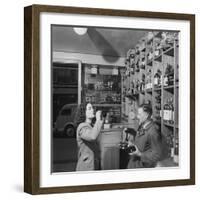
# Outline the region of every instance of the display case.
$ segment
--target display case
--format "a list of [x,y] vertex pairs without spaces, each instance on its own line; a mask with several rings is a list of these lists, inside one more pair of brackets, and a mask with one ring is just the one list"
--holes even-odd
[[82,90],[82,102],[85,103],[92,103],[92,106],[93,104],[95,110],[101,110],[109,116],[109,123],[120,123],[121,121],[121,97],[122,99],[121,90],[121,71],[119,67],[97,65],[93,66],[94,65],[85,64],[84,67],[83,92]]

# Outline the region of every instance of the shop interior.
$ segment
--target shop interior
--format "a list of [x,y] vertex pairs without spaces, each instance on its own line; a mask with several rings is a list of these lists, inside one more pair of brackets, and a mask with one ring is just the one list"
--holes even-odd
[[84,120],[84,111],[83,106],[89,102],[93,105],[95,110],[101,110],[105,113],[107,118],[102,130],[102,136],[100,140],[101,150],[101,166],[102,170],[107,170],[122,169],[126,168],[126,156],[119,147],[122,131],[124,127],[128,127],[137,129],[138,125],[135,117],[139,105],[143,103],[149,103],[152,107],[153,112],[152,118],[161,134],[165,139],[166,145],[166,156],[158,163],[158,167],[165,167],[178,166],[179,162],[179,128],[178,124],[179,76],[179,55],[178,32],[163,30],[162,31],[154,30],[120,29],[96,27],[76,27],[56,25],[52,25],[51,29],[52,41],[52,112],[52,139],[53,151],[52,160],[52,172],[63,172],[74,171],[76,166],[77,158],[76,129],[79,123]]

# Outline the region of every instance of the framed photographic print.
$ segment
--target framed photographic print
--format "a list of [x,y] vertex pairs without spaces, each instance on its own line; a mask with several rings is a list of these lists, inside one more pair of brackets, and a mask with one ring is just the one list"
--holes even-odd
[[89,191],[183,185],[195,184],[195,16],[191,14],[169,13],[123,10],[36,5],[24,8],[24,90],[25,94],[24,105],[24,191],[33,194]]

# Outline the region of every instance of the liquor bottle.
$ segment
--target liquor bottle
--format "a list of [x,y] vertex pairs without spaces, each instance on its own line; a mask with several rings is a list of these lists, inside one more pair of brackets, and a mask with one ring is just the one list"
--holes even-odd
[[150,69],[149,71],[149,87],[151,90],[153,86],[152,82],[152,78],[150,77],[152,77],[152,73]]
[[139,55],[140,53],[140,49],[139,45],[136,45],[135,50],[136,54]]
[[147,89],[152,89],[152,85],[151,74],[151,69],[149,69],[149,71],[147,73],[146,88]]
[[156,113],[155,118],[158,120],[162,119],[161,118],[160,114],[161,110],[161,106],[162,105],[159,104],[155,105],[155,115]]
[[168,64],[167,63],[168,73],[168,85],[174,85],[174,70],[172,65]]
[[163,114],[163,119],[165,123],[168,123],[169,119],[170,111],[169,102],[168,104],[169,100],[168,98],[165,104],[164,103]]
[[147,57],[149,63],[153,58],[153,51],[152,50],[148,52]]
[[138,72],[140,71],[139,60],[138,58],[135,64],[135,71]]
[[135,63],[132,63],[130,66],[130,71],[133,76],[135,73]]
[[145,87],[145,75],[143,73],[142,76],[140,84],[140,92],[143,93],[144,93]]
[[174,124],[174,110],[173,99],[171,96],[169,103],[170,110],[169,117],[169,122],[170,124]]
[[175,144],[174,151],[174,155],[173,159],[175,163],[178,163],[179,159],[179,148],[178,137],[178,133],[175,133]]
[[171,153],[170,157],[173,159],[174,159],[175,151],[175,145],[174,147],[175,140],[174,136],[171,136],[170,139],[170,145]]
[[140,67],[141,69],[145,69],[145,57],[143,57],[141,58]]
[[154,76],[154,87],[159,87],[161,84],[161,71],[158,69]]
[[160,104],[161,102],[161,95],[157,95],[156,97],[155,95],[155,100],[157,104]]
[[154,54],[157,58],[161,53],[161,50],[160,39],[158,38],[156,39],[155,40],[155,49]]

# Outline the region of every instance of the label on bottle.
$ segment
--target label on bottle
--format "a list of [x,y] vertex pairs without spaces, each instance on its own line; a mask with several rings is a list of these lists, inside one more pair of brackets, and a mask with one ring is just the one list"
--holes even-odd
[[160,110],[160,117],[162,117],[162,110]]
[[158,85],[158,78],[154,78],[154,85]]
[[172,111],[172,121],[174,121],[174,111]]
[[173,159],[175,163],[178,163],[179,160],[179,156],[178,155],[174,155]]
[[169,114],[168,110],[164,110],[163,120],[164,119],[165,120],[169,120]]
[[172,120],[172,111],[170,110],[168,110],[168,119],[169,121]]
[[172,146],[171,151],[171,157],[174,158],[175,156],[174,152],[174,148]]
[[164,86],[167,86],[168,84],[168,77],[164,77],[164,81],[162,82],[164,82]]

